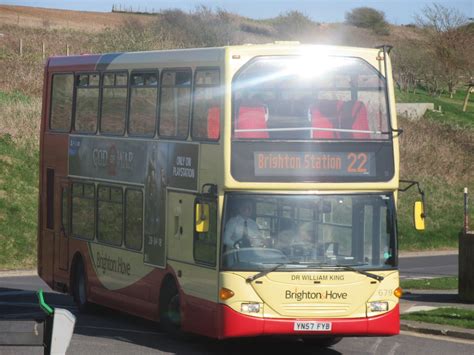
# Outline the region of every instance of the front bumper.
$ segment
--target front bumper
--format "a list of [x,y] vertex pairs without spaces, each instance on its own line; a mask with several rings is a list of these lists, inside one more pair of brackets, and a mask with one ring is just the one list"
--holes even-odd
[[[387,336],[399,334],[400,325],[399,310],[399,304],[392,310],[379,316],[367,318],[306,318],[298,319],[264,318],[254,317],[239,313],[235,311],[226,305],[220,304],[218,313],[219,315],[219,338],[248,337],[270,335],[321,336]],[[307,332],[294,330],[294,322],[297,320],[310,321],[324,321],[332,323],[332,331]]]

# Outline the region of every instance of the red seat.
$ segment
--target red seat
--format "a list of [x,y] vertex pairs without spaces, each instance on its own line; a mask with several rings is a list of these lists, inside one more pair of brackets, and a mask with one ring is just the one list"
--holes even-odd
[[[368,131],[369,129],[367,114],[367,109],[363,102],[359,101],[349,101],[344,103],[344,106],[341,112],[340,121],[341,119],[340,127],[345,129],[360,130]],[[346,138],[365,139],[370,138],[370,133],[362,133],[358,132],[346,133],[341,133],[341,138],[345,137]]]
[[[356,101],[353,106],[352,113],[352,117],[354,118],[354,122],[351,129],[358,130],[362,130],[369,131],[368,118],[367,111],[366,107],[362,101]],[[362,133],[354,132],[352,134],[353,138],[364,139],[370,138],[370,133]]]
[[[311,122],[313,128],[328,128],[369,131],[366,105],[360,101],[323,100],[319,100],[314,106],[310,108]],[[313,130],[310,136],[314,139],[366,139],[370,138],[370,133]]]
[[270,137],[268,131],[259,131],[237,132],[237,130],[266,130],[267,126],[268,112],[266,106],[240,106],[237,118],[235,124],[235,138],[262,138],[266,139]]
[[214,107],[210,107],[208,110],[207,134],[207,138],[215,140],[219,139],[220,133],[220,108],[216,106]]
[[[338,118],[340,114],[340,110],[343,102],[339,100],[319,100],[316,105],[312,106],[310,109],[311,124],[313,128],[323,128],[328,129],[335,128],[335,122],[337,125]],[[338,132],[333,131],[317,130],[311,130],[311,138],[316,139],[331,139],[338,138]]]

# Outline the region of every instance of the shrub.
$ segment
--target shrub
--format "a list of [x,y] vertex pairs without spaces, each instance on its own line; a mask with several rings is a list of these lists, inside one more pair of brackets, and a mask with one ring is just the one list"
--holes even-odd
[[348,24],[358,27],[371,29],[377,34],[384,35],[388,35],[389,33],[388,23],[385,19],[385,15],[382,11],[378,11],[372,8],[366,7],[354,8],[351,12],[346,13],[345,17]]
[[285,13],[278,16],[273,22],[278,35],[282,40],[298,40],[316,26],[319,25],[312,21],[309,17],[302,13],[298,11],[290,11]]

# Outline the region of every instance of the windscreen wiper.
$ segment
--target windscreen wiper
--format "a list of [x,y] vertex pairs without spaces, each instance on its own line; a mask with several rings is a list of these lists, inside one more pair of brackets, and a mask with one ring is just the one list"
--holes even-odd
[[[357,269],[349,265],[337,264],[336,263],[335,267],[339,267],[349,271],[351,271],[362,274],[366,276],[374,279],[380,282],[385,279],[383,278],[385,277],[378,275],[374,274],[366,271]],[[365,265],[367,264],[357,264],[353,266],[360,266]]]
[[[268,274],[269,273],[274,271],[283,266],[285,266],[289,263],[280,263],[269,269],[264,270],[258,273],[253,275],[246,278],[246,282],[249,283]],[[291,262],[291,264],[300,264],[297,262]]]

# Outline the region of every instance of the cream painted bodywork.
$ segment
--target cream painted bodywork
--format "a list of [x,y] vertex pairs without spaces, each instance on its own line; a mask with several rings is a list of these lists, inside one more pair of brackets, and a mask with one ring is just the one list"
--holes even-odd
[[[391,62],[389,57],[386,57],[388,76],[384,69],[383,53],[380,49],[310,45],[288,44],[269,44],[267,45],[250,45],[226,47],[225,88],[225,115],[227,122],[230,122],[231,112],[231,87],[232,79],[239,70],[254,57],[259,56],[317,55],[326,56],[357,57],[366,61],[387,78],[388,90],[388,96],[390,103],[390,109],[391,125],[393,129],[397,129],[397,124]],[[393,191],[399,188],[399,154],[398,137],[394,137],[393,141],[395,170],[393,178],[387,182],[376,183],[372,182],[364,183],[278,183],[237,182],[231,175],[231,164],[230,159],[224,161],[224,185],[225,189],[240,190],[277,190],[282,191],[287,190],[309,190],[313,193],[318,193],[322,191],[339,191],[356,190],[360,192],[365,191]],[[227,124],[222,134],[224,139],[224,156],[231,157],[231,124]]]
[[93,267],[96,275],[102,285],[109,290],[117,290],[129,286],[138,281],[154,270],[154,268],[143,263],[143,254],[118,247],[113,247],[93,242],[88,242]]
[[[394,295],[394,291],[399,285],[399,276],[398,271],[378,271],[373,273],[383,276],[384,280],[380,282],[361,274],[348,271],[295,271],[273,272],[249,283],[244,279],[257,273],[255,272],[221,272],[220,277],[221,286],[234,291],[234,296],[225,301],[219,301],[240,313],[242,303],[261,303],[260,313],[247,314],[256,317],[281,318],[360,318],[380,315],[387,312],[370,312],[368,302],[380,301],[389,303],[389,311],[395,308],[399,301]],[[316,295],[316,299],[302,299],[298,301],[295,297],[291,298],[287,297],[287,292],[297,294],[302,292]],[[316,284],[316,279],[321,282]]]
[[167,235],[168,251],[167,256],[168,264],[178,276],[176,280],[185,294],[191,296],[210,301],[217,302],[218,286],[216,282],[218,275],[216,266],[200,265],[195,262],[193,253],[194,223],[194,203],[196,196],[193,194],[175,191],[168,191],[167,198]]
[[[185,294],[217,303],[219,287],[228,287],[236,294],[224,303],[240,313],[241,302],[258,302],[264,304],[260,313],[252,316],[280,317],[354,317],[376,315],[367,312],[367,302],[377,300],[388,301],[391,309],[399,302],[392,292],[398,285],[398,272],[375,272],[386,277],[382,283],[370,284],[374,280],[362,275],[344,271],[336,273],[345,275],[344,281],[318,284],[286,280],[296,272],[271,273],[261,278],[262,284],[246,283],[245,278],[256,273],[244,272],[218,272],[218,266],[200,265],[194,261],[193,250],[194,200],[197,194],[181,191],[167,190],[166,215],[167,262],[176,274],[182,274],[176,279]],[[235,190],[271,193],[316,194],[393,191],[396,199],[399,180],[399,158],[398,137],[393,138],[395,172],[392,180],[381,183],[244,183],[235,181],[230,173],[231,139],[231,84],[235,73],[256,56],[318,54],[332,56],[345,56],[362,58],[384,75],[388,81],[391,123],[392,129],[397,127],[390,58],[386,57],[388,74],[384,72],[383,53],[377,49],[364,49],[360,48],[285,44],[269,44],[265,45],[249,45],[218,48],[144,52],[120,54],[107,66],[107,70],[138,70],[189,67],[219,67],[221,71],[221,82],[225,90],[222,100],[223,111],[220,117],[221,136],[218,142],[201,144],[199,151],[198,189],[208,182],[218,186],[218,226],[218,236],[217,255],[220,249],[220,235],[225,191]],[[95,243],[88,243],[95,272],[103,286],[110,290],[117,290],[131,285],[150,273],[155,267],[144,264],[142,253]],[[332,289],[351,294],[346,310],[342,310],[342,303],[334,306],[322,303],[318,308],[312,309],[318,302],[311,302],[306,305],[287,303],[277,294],[288,287],[292,289],[322,291]],[[97,264],[98,252],[114,260],[124,260],[130,264],[130,274],[105,270]]]

